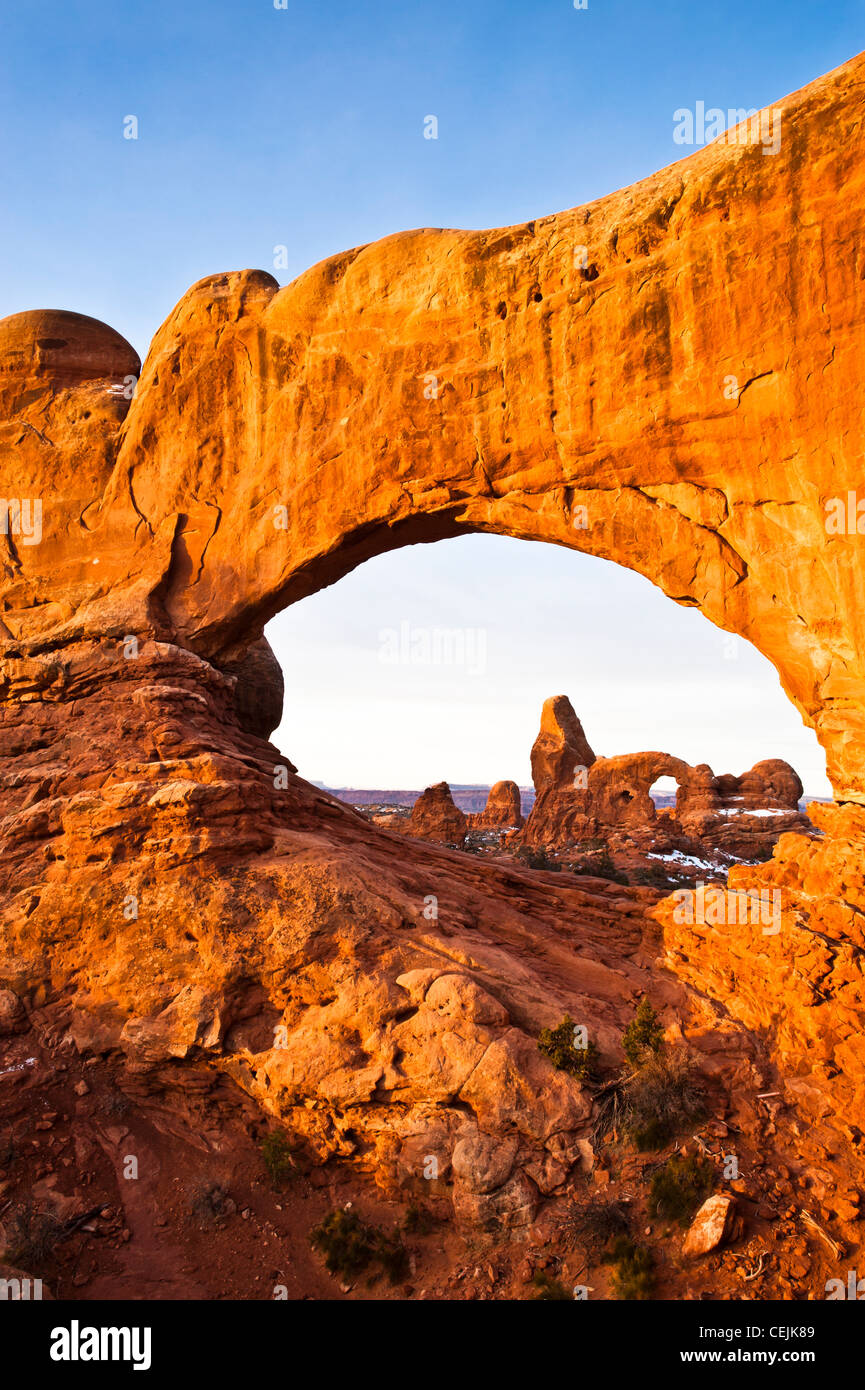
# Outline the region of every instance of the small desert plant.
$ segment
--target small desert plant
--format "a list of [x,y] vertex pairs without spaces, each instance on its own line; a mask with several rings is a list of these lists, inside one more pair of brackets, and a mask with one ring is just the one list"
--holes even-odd
[[585,1045],[580,1045],[577,1040],[577,1028],[570,1016],[566,1015],[558,1026],[552,1029],[544,1027],[539,1034],[538,1043],[539,1051],[550,1060],[557,1069],[566,1071],[580,1080],[588,1080],[597,1073],[599,1054],[596,1045],[589,1040]]
[[604,850],[599,854],[594,854],[580,862],[575,863],[570,871],[576,875],[581,875],[601,877],[625,885],[629,883],[627,875],[616,867],[615,863],[608,851]]
[[652,1177],[648,1202],[649,1210],[654,1214],[676,1221],[682,1226],[688,1223],[701,1203],[713,1189],[715,1176],[712,1164],[694,1155],[674,1155]]
[[63,1232],[62,1224],[51,1214],[34,1206],[31,1201],[24,1201],[12,1211],[6,1221],[6,1243],[5,1258],[9,1263],[28,1269],[41,1266],[57,1244]]
[[620,1112],[622,1130],[639,1150],[660,1149],[687,1125],[698,1119],[704,1111],[704,1096],[687,1058],[673,1053],[671,1056],[652,1055],[622,1086]]
[[356,1213],[334,1207],[312,1231],[309,1238],[313,1247],[322,1254],[329,1272],[347,1278],[358,1274],[373,1264],[379,1264],[393,1283],[405,1277],[408,1267],[408,1255],[398,1233],[388,1236],[377,1227],[365,1224]]
[[634,1018],[624,1031],[622,1038],[623,1050],[628,1061],[634,1069],[643,1064],[650,1056],[659,1052],[663,1042],[663,1028],[656,1012],[649,1000],[643,997],[638,1006]]
[[568,1222],[570,1232],[589,1255],[607,1257],[615,1240],[630,1234],[630,1220],[626,1205],[622,1201],[594,1199],[584,1206],[574,1209]]
[[561,871],[561,864],[551,858],[544,848],[535,849],[523,848],[518,853],[518,858],[528,867],[538,871],[557,872]]
[[422,1235],[429,1234],[435,1223],[434,1217],[423,1204],[412,1202],[407,1209],[402,1224],[402,1228],[407,1234]]
[[654,887],[662,890],[666,890],[679,882],[679,877],[671,875],[660,866],[642,866],[629,871],[629,882],[634,885]]
[[311,1231],[310,1240],[313,1247],[323,1255],[328,1272],[345,1277],[359,1273],[372,1262],[376,1249],[376,1231],[367,1225],[354,1213],[336,1207],[323,1218],[322,1222]]
[[12,1167],[21,1156],[21,1147],[12,1129],[8,1129],[0,1138],[0,1169],[7,1169]]
[[128,1114],[131,1108],[131,1101],[121,1090],[115,1090],[105,1095],[100,1104],[100,1109],[104,1115],[114,1118],[123,1118]]
[[623,877],[617,869],[614,861],[608,851],[604,850],[592,858],[588,864],[588,871],[603,877],[611,878],[618,881],[622,881]]
[[612,1282],[613,1292],[618,1300],[650,1300],[654,1284],[653,1259],[650,1250],[637,1244],[629,1236],[621,1236],[615,1242],[609,1254],[609,1263],[613,1264]]
[[392,1284],[402,1281],[409,1275],[409,1255],[398,1232],[390,1237],[379,1231],[377,1243],[376,1256],[378,1262]]
[[534,1301],[571,1301],[572,1295],[562,1283],[544,1271],[535,1271],[532,1281],[535,1289],[532,1297]]
[[189,1198],[189,1210],[196,1219],[201,1229],[206,1229],[213,1225],[219,1218],[228,1214],[228,1193],[220,1184],[204,1183],[195,1188]]
[[261,1154],[273,1187],[280,1186],[296,1167],[294,1151],[281,1129],[266,1134],[261,1144]]

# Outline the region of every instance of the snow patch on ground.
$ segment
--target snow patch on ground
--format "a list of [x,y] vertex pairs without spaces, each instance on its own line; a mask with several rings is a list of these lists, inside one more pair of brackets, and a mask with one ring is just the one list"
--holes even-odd
[[707,870],[718,870],[719,866],[714,862],[701,859],[696,856],[684,854],[681,850],[675,850],[666,854],[660,853],[649,853],[647,858],[680,864]]
[[19,1073],[29,1067],[36,1066],[36,1058],[31,1057],[22,1062],[15,1065],[0,1072],[0,1077],[3,1077]]

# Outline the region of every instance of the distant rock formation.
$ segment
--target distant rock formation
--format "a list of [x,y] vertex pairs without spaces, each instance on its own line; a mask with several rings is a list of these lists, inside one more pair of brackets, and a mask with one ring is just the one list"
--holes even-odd
[[523,824],[520,789],[513,780],[502,780],[491,786],[484,811],[468,815],[468,827],[472,830],[518,828]]
[[[810,831],[810,821],[797,809],[803,786],[793,767],[779,759],[764,760],[739,777],[727,773],[717,778],[707,763],[694,766],[664,752],[650,751],[605,758],[594,755],[568,698],[557,695],[543,705],[540,731],[531,753],[537,798],[519,839],[527,845],[563,848],[586,839],[622,832],[644,848],[662,850],[703,848],[723,851],[741,859],[769,855],[780,834],[789,830]],[[663,776],[678,782],[675,809],[658,813],[649,790]]]
[[586,738],[581,724],[567,696],[558,695],[545,700],[542,710],[540,730],[531,752],[532,777],[536,790],[542,787],[573,785],[575,772],[586,769],[595,762],[595,755]]
[[414,804],[406,831],[413,836],[456,847],[462,847],[465,841],[467,826],[467,817],[455,804],[448,783],[443,781],[426,789]]

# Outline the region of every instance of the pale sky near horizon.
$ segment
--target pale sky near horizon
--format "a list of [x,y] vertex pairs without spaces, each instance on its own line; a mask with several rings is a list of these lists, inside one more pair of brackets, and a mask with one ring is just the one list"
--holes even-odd
[[[756,8],[686,4],[679,0],[592,0],[579,12],[570,0],[438,0],[435,5],[406,5],[404,0],[286,0],[279,10],[272,0],[137,0],[45,0],[13,4],[0,2],[0,172],[6,194],[0,225],[0,316],[38,307],[72,309],[109,322],[144,355],[154,332],[192,282],[223,270],[261,266],[284,283],[325,256],[411,226],[484,227],[511,224],[580,204],[632,183],[688,153],[672,139],[678,108],[763,108],[865,48],[865,0],[765,0]],[[528,780],[528,755],[545,695],[568,693],[599,753],[657,748],[734,772],[773,754],[793,762],[813,795],[827,792],[822,753],[785,698],[769,663],[744,646],[735,660],[722,656],[724,637],[694,610],[679,609],[640,577],[575,552],[494,537],[468,537],[381,557],[277,619],[269,631],[287,677],[282,747],[307,776],[338,784],[418,786],[445,776],[455,781]],[[485,669],[382,662],[379,631],[405,623],[414,628],[466,628],[486,636]],[[427,115],[439,119],[438,140],[422,138]],[[123,138],[128,116],[136,116],[138,139]]]
[[477,535],[404,548],[369,561],[335,584],[278,615],[265,630],[283,669],[286,691],[283,721],[273,740],[307,778],[338,787],[413,789],[438,781],[491,783],[503,777],[530,784],[530,754],[545,697],[568,694],[596,754],[606,755],[656,749],[723,772],[741,773],[763,758],[780,757],[795,765],[808,795],[831,796],[823,751],[782,691],[776,670],[753,646],[716,628],[697,610],[676,605],[645,578],[608,561],[557,546],[497,536]]

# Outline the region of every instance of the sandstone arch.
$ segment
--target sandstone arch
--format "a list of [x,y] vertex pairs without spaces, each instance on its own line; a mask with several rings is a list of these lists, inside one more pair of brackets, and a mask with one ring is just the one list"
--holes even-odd
[[[826,535],[825,502],[860,483],[864,406],[857,388],[863,324],[861,233],[865,170],[861,147],[865,62],[860,57],[781,103],[783,143],[774,157],[755,146],[715,144],[640,183],[575,211],[489,232],[411,231],[332,257],[282,289],[263,271],[213,276],[190,289],[155,337],[123,427],[120,385],[130,366],[110,329],[89,330],[89,345],[33,352],[40,338],[63,340],[36,315],[18,315],[3,323],[3,495],[38,490],[54,518],[41,545],[8,553],[3,597],[10,655],[43,652],[86,632],[149,632],[220,662],[234,659],[273,613],[390,546],[477,530],[541,539],[590,551],[641,571],[678,602],[700,606],[712,621],[749,639],[772,660],[790,697],[819,734],[838,797],[865,800],[860,541],[856,535]],[[729,377],[739,384],[735,400],[723,394]]]
[[[865,808],[818,806],[814,819],[827,838],[782,835],[771,863],[731,869],[730,884],[782,892],[783,931],[732,934],[675,919],[669,899],[660,905],[667,973],[661,980],[643,950],[649,889],[555,881],[389,834],[302,781],[268,742],[279,678],[258,639],[267,616],[386,547],[478,529],[553,541],[625,563],[762,649],[824,744],[838,799],[865,800],[859,537],[825,533],[824,502],[860,483],[863,405],[856,387],[862,336],[863,59],[859,58],[784,102],[781,153],[720,145],[584,209],[494,233],[412,232],[328,260],[282,290],[262,271],[215,277],[190,290],[155,337],[131,409],[125,392],[139,360],[114,331],[74,314],[40,310],[0,322],[0,497],[46,503],[42,542],[30,545],[8,504],[3,538],[0,877],[0,986],[26,1002],[28,1019],[95,1057],[112,1052],[146,1090],[229,1078],[264,1110],[297,1127],[320,1157],[355,1154],[384,1179],[416,1174],[418,1153],[454,1158],[456,1210],[528,1224],[540,1197],[560,1188],[592,1128],[591,1100],[538,1055],[537,1030],[576,1009],[612,1060],[635,994],[656,990],[689,1024],[689,1041],[712,1054],[712,1022],[722,1029],[729,1096],[767,1047],[809,1114],[834,1117],[843,1143],[861,1143],[865,1098],[860,961],[865,941]],[[455,1148],[479,1143],[473,1129],[509,1142],[515,1165],[491,1194],[461,1180]],[[720,388],[731,373],[743,388],[732,403]],[[582,246],[591,248],[593,275],[582,275]],[[762,769],[783,795],[796,785]]]
[[656,818],[656,809],[649,790],[659,778],[667,776],[677,780],[679,787],[676,808],[678,814],[686,807],[692,777],[699,772],[677,757],[663,753],[649,751],[598,759],[589,771],[588,788],[594,814],[605,824],[643,824]]

